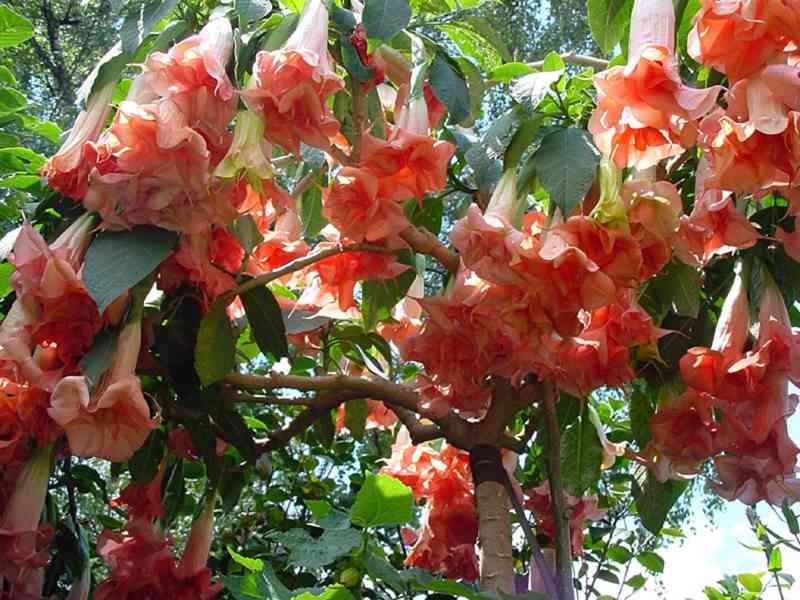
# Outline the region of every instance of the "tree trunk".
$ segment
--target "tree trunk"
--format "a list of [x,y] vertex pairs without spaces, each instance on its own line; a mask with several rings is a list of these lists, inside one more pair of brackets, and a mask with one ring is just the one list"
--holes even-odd
[[480,586],[482,591],[489,592],[503,591],[510,594],[514,593],[514,576],[509,498],[505,486],[506,473],[502,461],[499,449],[495,446],[479,444],[470,450],[470,465],[476,490],[475,495],[479,529],[478,536],[479,540]]
[[501,591],[514,594],[514,573],[512,551],[512,538],[508,497],[504,485],[495,481],[485,481],[476,487],[476,507],[479,523],[479,540],[480,586],[482,591],[489,592]]

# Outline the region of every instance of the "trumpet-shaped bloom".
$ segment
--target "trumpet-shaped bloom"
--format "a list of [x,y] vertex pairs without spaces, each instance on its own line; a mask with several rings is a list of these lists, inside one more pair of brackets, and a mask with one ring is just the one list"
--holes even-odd
[[337,174],[330,188],[323,195],[323,215],[340,231],[342,235],[355,242],[381,242],[398,239],[400,233],[410,225],[399,203],[379,195],[379,180],[368,170],[344,166]]
[[299,156],[301,142],[324,150],[330,148],[332,139],[338,134],[339,124],[326,102],[326,98],[343,87],[342,79],[335,74],[331,58],[327,50],[328,36],[328,10],[320,0],[311,0],[306,6],[296,29],[282,49],[272,52],[262,51],[256,56],[251,83],[242,93],[248,108],[262,116],[266,124],[265,133],[268,140]]
[[185,233],[198,233],[211,224],[227,224],[237,216],[237,207],[230,194],[223,193],[226,188],[217,189],[209,185],[211,158],[208,145],[202,135],[190,127],[186,116],[172,103],[140,105],[125,100],[121,105],[112,125],[98,141],[99,162],[90,175],[90,185],[83,202],[88,210],[99,212],[107,228],[126,229],[139,224],[150,224]]
[[226,66],[233,52],[233,34],[229,20],[225,18],[212,19],[198,34],[189,37],[176,44],[167,53],[153,52],[146,59],[143,72],[144,85],[166,101],[174,104],[184,116],[188,125],[202,134],[210,147],[224,148],[228,141],[227,127],[235,113],[237,101],[233,87],[226,73]]
[[302,238],[302,224],[298,215],[292,210],[286,210],[276,221],[273,229],[263,231],[264,240],[251,253],[248,265],[250,270],[259,273],[266,273],[283,266],[295,259],[305,256],[309,250],[308,246]]
[[72,454],[79,456],[104,458],[116,462],[126,462],[144,442],[148,435],[159,423],[159,416],[151,417],[149,407],[142,393],[139,381],[135,373],[141,342],[141,322],[133,321],[125,326],[119,337],[117,350],[111,366],[91,392],[86,378],[82,376],[72,376],[63,378],[54,389],[48,414],[65,430]]
[[3,511],[0,523],[0,556],[3,560],[0,566],[0,576],[8,583],[14,592],[40,594],[42,581],[40,569],[50,560],[46,548],[53,530],[45,526],[40,526],[40,520],[44,507],[50,470],[51,450],[43,448],[35,451],[16,479],[13,491]]
[[264,139],[264,124],[260,117],[251,111],[241,111],[237,117],[233,141],[227,153],[214,172],[215,176],[225,179],[243,178],[255,189],[260,189],[262,180],[271,178],[273,174],[271,162],[269,158],[271,154],[271,147]]
[[713,0],[704,0],[688,39],[688,53],[696,60],[728,76],[732,82],[751,76],[787,48],[792,43],[797,44],[800,40],[800,7],[790,0],[735,0],[724,2]]
[[86,109],[79,114],[68,135],[58,151],[50,158],[41,170],[42,176],[46,178],[49,186],[67,197],[77,200],[82,200],[88,188],[89,174],[97,161],[97,152],[93,143],[97,140],[111,111],[111,102],[115,85],[110,83],[97,92],[88,100]]

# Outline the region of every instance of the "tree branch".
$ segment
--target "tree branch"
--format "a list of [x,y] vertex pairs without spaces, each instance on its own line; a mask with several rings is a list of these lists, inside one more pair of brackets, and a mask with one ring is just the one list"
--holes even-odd
[[439,426],[432,424],[426,425],[421,423],[417,416],[414,412],[404,408],[395,406],[390,408],[407,429],[411,437],[412,442],[416,445],[444,437],[444,433]]
[[[574,52],[568,52],[560,55],[563,61],[568,64],[583,66],[599,70],[607,69],[609,65],[609,61],[594,57],[578,54]],[[528,63],[528,66],[537,69],[541,69],[544,65],[545,60],[535,61],[537,62]]]
[[399,236],[417,252],[431,256],[435,258],[451,272],[455,274],[458,270],[460,263],[459,255],[445,246],[437,237],[427,230],[411,226],[402,232]]
[[280,268],[245,282],[224,296],[228,301],[241,294],[279,279],[284,276],[300,270],[329,257],[348,252],[355,252],[392,253],[396,252],[383,247],[370,244],[354,244],[346,246],[340,245],[332,248],[312,253],[292,261]]
[[545,390],[543,403],[548,434],[546,453],[552,508],[556,523],[556,552],[559,594],[559,600],[574,600],[574,589],[572,571],[571,538],[561,473],[561,437],[555,405],[557,391],[551,383]]

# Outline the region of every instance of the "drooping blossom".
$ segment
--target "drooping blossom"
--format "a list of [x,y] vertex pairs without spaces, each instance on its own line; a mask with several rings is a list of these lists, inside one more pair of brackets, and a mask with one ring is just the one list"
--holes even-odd
[[233,52],[233,32],[228,18],[220,17],[211,20],[200,32],[177,43],[166,53],[154,52],[149,55],[144,63],[143,84],[168,103],[172,104],[184,115],[186,124],[203,135],[208,146],[219,152],[228,144],[227,126],[235,114],[237,100],[233,86],[226,73],[226,66]]
[[270,159],[271,147],[264,139],[264,123],[259,116],[250,111],[240,111],[236,119],[233,141],[227,153],[214,171],[215,176],[224,179],[245,179],[252,188],[259,190],[262,186],[262,180],[271,179],[273,172]]
[[783,0],[737,0],[726,2],[714,0],[704,0],[688,38],[688,54],[700,63],[707,65],[724,74],[733,82],[752,75],[789,46],[800,42],[800,8],[794,2]]
[[64,369],[71,370],[88,349],[102,322],[96,306],[77,274],[90,240],[90,234],[94,221],[91,215],[85,214],[75,221],[49,246],[42,237],[28,222],[24,223],[9,260],[17,268],[11,278],[11,283],[17,293],[17,300],[0,328],[0,370],[8,371],[15,380],[23,379],[42,389],[51,391]]
[[4,508],[0,522],[0,576],[12,590],[12,597],[23,597],[27,594],[37,597],[41,594],[44,574],[43,568],[49,560],[49,554],[46,549],[53,532],[47,524],[39,525],[44,507],[50,470],[51,448],[39,448],[33,454],[17,477],[10,497]]
[[397,344],[402,340],[418,333],[422,325],[422,307],[418,300],[424,296],[424,283],[419,274],[412,283],[406,295],[392,310],[392,322],[378,323],[377,332],[384,338]]
[[46,414],[49,403],[49,393],[25,381],[19,381],[5,377],[0,377],[0,465],[5,466],[27,460],[34,447],[46,447],[55,442],[62,433],[60,427]]
[[[355,307],[354,290],[357,282],[372,279],[391,279],[407,270],[409,266],[398,263],[394,254],[357,251],[351,252],[339,253],[317,262],[306,270],[304,277],[306,286],[297,303],[299,307],[308,306],[319,307],[330,316],[339,315]],[[317,251],[333,248],[340,244],[338,232],[328,226],[322,233],[329,240],[316,245]]]
[[309,252],[309,248],[302,236],[302,223],[297,213],[291,210],[286,210],[283,214],[278,216],[272,229],[265,228],[262,232],[264,240],[254,248],[250,256],[248,264],[248,271],[255,273],[264,273],[272,271],[285,265],[293,260],[304,256]]
[[383,198],[400,201],[416,198],[421,201],[427,193],[440,192],[444,189],[447,179],[447,166],[455,151],[455,146],[448,142],[430,137],[427,105],[423,96],[410,99],[395,118],[395,126],[391,131],[387,140],[382,140],[367,133],[363,133],[360,166],[374,174],[378,179],[378,194]]
[[706,114],[713,108],[721,88],[695,89],[687,86],[681,81],[674,52],[675,18],[673,5],[669,0],[636,0],[632,15],[628,66],[613,67],[595,76],[594,81],[598,91],[598,107],[591,119],[589,129],[598,148],[621,168],[630,166],[645,169],[664,159],[681,154],[685,149],[694,145],[696,134],[695,121]]
[[368,170],[351,167],[343,167],[336,175],[329,189],[323,192],[323,215],[346,237],[354,242],[386,242],[397,239],[400,233],[410,226],[401,205],[393,199],[382,196],[379,192],[380,180]]
[[[603,518],[607,510],[597,508],[597,496],[574,497],[565,492],[566,510],[570,523],[570,537],[573,555],[583,555],[584,526],[586,521],[597,521]],[[537,522],[539,533],[549,538],[554,545],[556,538],[556,520],[552,508],[551,491],[549,482],[545,482],[539,486],[525,491],[527,498],[524,505],[533,512]]]
[[172,103],[139,104],[125,100],[120,106],[111,127],[102,134],[97,144],[99,154],[97,164],[90,174],[89,188],[83,202],[87,210],[99,212],[107,228],[127,229],[140,224],[149,224],[186,233],[198,233],[211,224],[226,225],[237,216],[236,198],[230,194],[230,186],[213,186],[210,182],[211,155],[205,137],[190,127],[188,118]]
[[161,266],[159,270],[158,287],[167,293],[174,293],[183,283],[198,287],[202,294],[204,302],[208,305],[220,296],[236,287],[235,276],[239,269],[245,253],[234,236],[222,227],[214,227],[203,233],[185,235],[181,237],[177,248]]
[[52,156],[42,168],[41,175],[47,179],[48,186],[65,196],[75,200],[82,200],[86,193],[89,180],[89,173],[96,163],[97,151],[94,145],[106,123],[111,110],[111,101],[115,86],[109,83],[90,97],[87,103],[86,109],[79,114],[68,135],[58,151]]
[[272,52],[262,51],[256,55],[251,82],[241,94],[250,110],[261,116],[266,124],[265,135],[269,141],[299,156],[301,142],[327,151],[331,146],[331,142],[338,134],[339,124],[326,102],[328,97],[343,87],[342,79],[335,73],[332,60],[327,49],[328,39],[328,11],[321,0],[313,0],[308,2],[295,30],[281,49]]
[[443,573],[446,578],[474,581],[478,575],[475,547],[478,531],[478,523],[474,500],[474,486],[470,469],[468,453],[446,444],[438,451],[424,445],[412,446],[407,430],[401,429],[392,450],[392,455],[382,472],[393,476],[411,487],[416,497],[426,499],[422,523],[406,560],[406,565],[419,567],[435,573]]
[[151,417],[150,408],[142,393],[140,382],[135,373],[141,342],[141,321],[132,319],[123,329],[118,338],[117,349],[109,369],[92,390],[85,376],[69,376],[61,380],[54,389],[48,414],[65,429],[71,452],[76,456],[104,458],[116,462],[126,462],[144,442],[151,430],[157,426],[160,420],[158,415]]
[[602,459],[601,468],[606,469],[613,467],[618,457],[624,456],[627,446],[627,442],[615,443],[611,442],[608,438],[603,427],[598,414],[591,404],[587,408],[590,421],[595,428],[602,447]]
[[675,240],[675,254],[682,261],[691,266],[702,267],[715,257],[727,255],[739,249],[751,248],[761,236],[748,219],[736,210],[732,194],[718,189],[706,189],[706,181],[711,174],[711,168],[704,157],[700,162],[696,176],[695,202],[691,215],[681,216],[679,232]]

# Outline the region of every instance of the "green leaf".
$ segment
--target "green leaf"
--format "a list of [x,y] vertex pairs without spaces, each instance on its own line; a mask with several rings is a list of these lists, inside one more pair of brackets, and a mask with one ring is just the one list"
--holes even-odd
[[678,499],[689,485],[687,481],[668,481],[664,483],[659,482],[652,473],[648,472],[643,489],[638,489],[638,486],[634,487],[634,494],[637,510],[644,526],[653,534],[659,535],[668,514]]
[[345,587],[339,584],[335,584],[319,592],[308,591],[304,591],[298,595],[293,596],[293,600],[354,600],[352,593]]
[[630,410],[631,429],[635,440],[640,450],[645,448],[651,439],[650,421],[655,413],[655,408],[647,394],[637,388],[631,395]]
[[746,574],[739,574],[737,578],[744,588],[748,591],[756,593],[760,593],[763,588],[760,577],[754,574],[744,573]]
[[221,303],[215,303],[212,309],[202,319],[198,332],[194,356],[194,366],[201,383],[204,387],[216,382],[228,375],[235,368],[235,358],[236,346],[231,323],[225,311],[225,306]]
[[173,522],[183,507],[186,499],[185,470],[185,460],[179,459],[169,465],[165,473],[163,488],[163,498],[164,514],[163,520],[166,526]]
[[305,192],[300,200],[300,208],[301,218],[303,225],[303,237],[316,237],[320,232],[328,223],[322,213],[322,198],[320,188],[315,185]]
[[[106,494],[106,481],[96,470],[85,464],[72,465],[69,472],[72,479],[87,484],[93,495],[101,500],[105,500]],[[96,489],[100,494],[95,493]]]
[[657,553],[650,551],[645,551],[636,556],[636,560],[644,567],[653,572],[662,573],[664,569],[664,560]]
[[176,244],[178,234],[153,226],[138,226],[130,231],[116,232],[102,232],[97,235],[87,251],[82,271],[82,279],[90,295],[95,301],[101,313],[115,300],[146,277],[166,259]]
[[0,149],[0,173],[27,173],[37,175],[46,162],[46,157],[32,150],[22,147],[6,147]]
[[593,425],[588,418],[583,417],[566,430],[561,442],[562,464],[562,473],[565,489],[575,496],[581,496],[583,492],[599,479],[601,471],[602,457],[602,446]]
[[777,572],[782,570],[782,556],[781,552],[780,547],[776,546],[772,550],[769,557],[768,568],[769,571]]
[[252,22],[260,20],[268,15],[272,9],[272,4],[267,0],[235,0],[234,4],[234,8],[241,27]]
[[357,80],[363,83],[368,82],[375,78],[375,70],[371,67],[367,67],[362,61],[360,56],[350,40],[348,35],[343,34],[339,37],[341,47],[343,63],[347,71]]
[[389,525],[399,525],[409,522],[413,515],[413,496],[411,489],[396,479],[387,475],[375,475],[369,472],[361,489],[357,494],[355,502],[350,511],[351,522],[366,528],[371,527]]
[[354,529],[325,531],[319,538],[314,538],[306,529],[294,528],[284,532],[273,532],[267,536],[283,545],[290,551],[288,564],[307,569],[316,569],[330,564],[362,543],[362,534]]
[[364,565],[369,575],[374,581],[383,583],[391,587],[394,591],[399,593],[406,590],[406,581],[401,572],[396,569],[391,563],[384,558],[376,555],[372,552],[368,552],[364,558]]
[[470,114],[470,97],[468,88],[462,74],[443,54],[438,53],[434,59],[429,69],[429,81],[435,96],[443,103],[450,113],[452,120],[459,123],[469,118]]
[[465,57],[472,59],[486,71],[491,71],[500,67],[506,61],[511,60],[511,55],[501,37],[484,18],[469,16],[446,24],[440,25],[439,28],[444,31]]
[[352,435],[355,440],[362,440],[366,429],[366,421],[369,410],[366,399],[356,399],[347,401],[345,405],[345,425]]
[[12,71],[8,67],[0,65],[0,83],[11,86],[16,86],[18,83],[16,78]]
[[800,524],[797,517],[793,512],[789,503],[787,499],[782,505],[782,512],[787,523],[787,525],[791,533],[796,535],[796,534],[800,533]]
[[2,86],[0,89],[0,117],[4,117],[4,118],[19,112],[28,107],[28,101],[26,97],[17,90],[10,87]]
[[647,580],[642,574],[638,574],[625,581],[625,585],[637,590],[642,588],[646,584]]
[[496,82],[504,83],[508,83],[514,79],[535,72],[534,68],[525,63],[516,62],[512,62],[503,65],[492,70],[489,76],[489,79]]
[[588,20],[593,37],[604,54],[609,55],[621,40],[625,31],[627,24],[630,20],[633,0],[588,0]]
[[411,15],[411,8],[406,0],[366,0],[363,11],[362,22],[369,38],[387,40],[393,37],[404,29],[410,21]]
[[388,320],[391,316],[391,312],[394,307],[405,295],[416,277],[416,270],[409,269],[392,280],[370,280],[362,283],[362,291],[361,310],[365,329],[369,331],[374,329],[378,322]]
[[260,349],[265,354],[269,353],[276,358],[288,356],[288,346],[285,326],[279,304],[272,293],[265,285],[251,290],[240,296],[254,337]]
[[686,317],[697,318],[700,307],[700,295],[701,291],[698,272],[692,267],[681,263],[675,263],[674,267],[670,270],[669,284],[673,292],[671,309],[675,314]]
[[102,330],[94,339],[92,346],[80,361],[80,365],[81,371],[88,381],[90,388],[94,387],[100,380],[101,377],[110,367],[117,349],[119,328]]
[[293,594],[279,580],[270,564],[266,564],[263,571],[257,574],[251,573],[245,576],[231,577],[222,577],[223,584],[236,600],[292,600]]
[[231,546],[227,546],[227,550],[232,559],[238,564],[242,566],[246,569],[253,572],[261,572],[264,568],[264,563],[262,560],[246,557],[236,552]]
[[221,437],[238,449],[248,462],[254,463],[258,456],[257,449],[251,433],[243,418],[237,411],[230,409],[218,408],[213,416]]
[[630,561],[633,555],[628,549],[623,546],[619,545],[613,545],[608,548],[607,555],[609,559],[613,561],[618,563],[625,564]]
[[568,217],[582,202],[593,184],[600,155],[583,130],[575,128],[567,128],[549,134],[543,139],[540,147],[535,154],[536,169],[542,186],[549,193],[551,201],[560,208],[564,217]]
[[232,233],[240,243],[247,254],[251,253],[255,247],[261,243],[264,239],[252,215],[248,214],[244,214],[235,220],[229,227]]
[[170,14],[177,4],[177,0],[151,0],[136,7],[125,15],[120,31],[120,39],[122,43],[122,52],[131,55],[135,54],[144,40],[153,30],[156,25]]
[[4,298],[10,294],[13,288],[10,283],[10,278],[15,270],[14,266],[9,263],[2,263],[0,266],[0,299]]
[[404,212],[410,223],[418,227],[423,227],[437,236],[441,231],[444,212],[444,203],[442,197],[431,197],[429,196],[421,203],[415,199],[408,201],[404,208]]
[[5,4],[0,4],[0,49],[15,47],[30,39],[34,34],[33,24],[26,18],[18,14]]
[[138,484],[146,484],[153,480],[157,472],[166,448],[166,441],[164,432],[159,429],[155,429],[149,435],[142,446],[135,452],[129,461],[128,465],[131,476],[131,482]]

